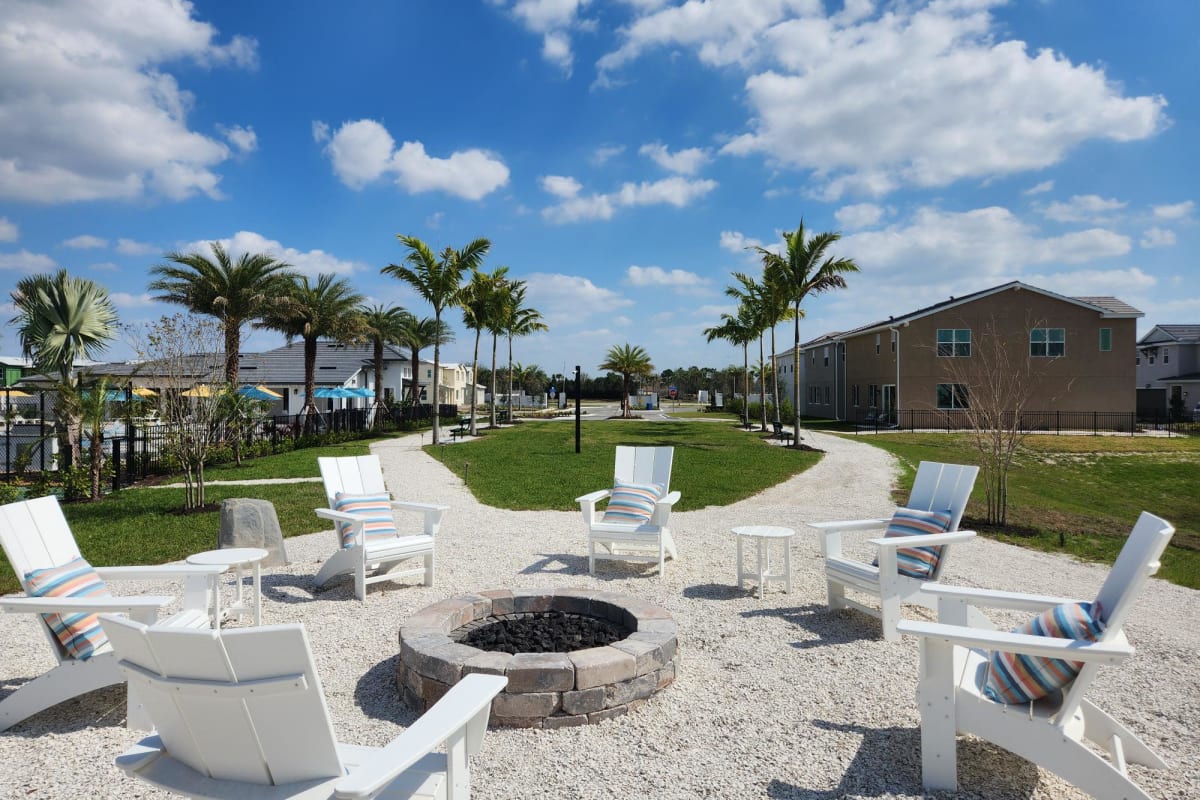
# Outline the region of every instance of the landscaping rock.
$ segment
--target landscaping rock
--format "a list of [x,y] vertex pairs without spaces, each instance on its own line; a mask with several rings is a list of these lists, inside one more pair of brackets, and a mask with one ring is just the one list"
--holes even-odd
[[221,501],[218,543],[221,549],[247,547],[262,548],[268,550],[268,556],[260,563],[264,566],[285,566],[289,563],[284,545],[282,532],[274,506],[270,501],[250,498],[232,498]]

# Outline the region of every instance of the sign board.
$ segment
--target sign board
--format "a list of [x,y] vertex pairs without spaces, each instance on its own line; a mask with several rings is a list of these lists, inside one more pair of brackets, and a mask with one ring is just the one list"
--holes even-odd
[[677,397],[677,386],[669,386],[669,397],[673,399]]
[[549,389],[549,395],[552,400],[557,397],[556,389],[552,384]]

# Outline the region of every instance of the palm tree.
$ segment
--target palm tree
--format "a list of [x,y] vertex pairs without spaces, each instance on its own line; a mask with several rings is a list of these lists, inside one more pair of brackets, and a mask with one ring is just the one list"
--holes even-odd
[[[408,283],[423,298],[433,306],[436,326],[440,331],[442,310],[458,304],[464,274],[478,269],[490,247],[490,242],[483,238],[476,239],[459,251],[446,247],[440,257],[435,257],[429,246],[417,237],[397,234],[397,239],[410,250],[405,259],[406,265],[389,264],[380,271]],[[434,366],[432,386],[433,418],[433,445],[440,442],[439,410],[440,398],[440,342],[434,338]]]
[[380,426],[386,405],[383,393],[384,345],[398,343],[405,329],[405,316],[409,313],[399,307],[385,307],[378,305],[371,307],[363,306],[359,308],[358,312],[362,321],[364,334],[372,341],[373,347],[374,387],[375,397],[373,405],[374,411],[374,427]]
[[477,435],[475,382],[478,374],[478,354],[480,338],[484,330],[492,328],[503,312],[503,303],[505,299],[508,267],[501,266],[489,274],[477,270],[473,271],[470,281],[464,289],[461,305],[463,311],[464,325],[475,332],[470,393],[470,435]]
[[315,389],[315,365],[318,339],[329,338],[341,342],[350,342],[362,339],[365,330],[357,309],[363,299],[346,279],[338,279],[334,274],[321,274],[314,285],[306,275],[296,278],[289,294],[265,314],[258,326],[281,331],[289,341],[296,337],[302,338],[304,344],[305,404],[303,411],[306,431],[318,414],[313,396]]
[[411,354],[412,374],[409,397],[413,406],[419,405],[420,401],[419,395],[420,391],[419,379],[420,357],[421,350],[439,343],[446,344],[454,341],[454,331],[444,322],[439,324],[431,317],[418,318],[410,313],[404,312],[398,343],[409,348]]
[[541,331],[549,330],[540,312],[524,305],[527,287],[524,281],[510,283],[508,295],[504,303],[503,324],[508,341],[508,375],[509,421],[512,419],[511,407],[513,388],[513,357],[512,342],[514,337],[522,337]]
[[220,242],[210,242],[212,260],[201,253],[170,252],[165,256],[169,262],[152,267],[151,273],[160,277],[149,284],[150,290],[162,292],[156,299],[183,305],[194,313],[209,315],[220,320],[223,328],[225,352],[225,381],[236,386],[238,381],[241,329],[246,323],[259,318],[274,304],[290,291],[293,277],[289,265],[265,254],[244,254],[234,263]]
[[739,313],[736,317],[725,313],[721,314],[721,325],[703,330],[709,343],[718,338],[723,339],[743,349],[744,363],[743,371],[744,379],[744,400],[742,407],[743,427],[750,428],[748,399],[750,382],[749,371],[748,346],[756,337],[751,315],[746,307],[739,307]]
[[793,362],[795,431],[796,447],[800,445],[800,421],[801,415],[799,375],[800,345],[800,320],[803,315],[802,303],[811,294],[820,294],[830,290],[846,287],[845,274],[859,271],[858,265],[850,258],[835,259],[825,253],[840,238],[840,234],[829,232],[815,234],[810,238],[806,238],[804,224],[802,219],[796,231],[784,233],[785,255],[779,255],[759,246],[754,249],[762,256],[766,281],[778,285],[793,306],[795,315]]
[[[764,363],[764,338],[770,318],[764,287],[752,278],[741,273],[733,273],[743,288],[727,287],[725,291],[726,295],[739,300],[739,310],[746,309],[746,316],[753,321],[754,332],[759,341],[759,364]],[[767,431],[766,418],[765,385],[763,373],[760,369],[757,373],[759,378],[760,398],[761,430]]]
[[627,343],[622,346],[615,345],[608,350],[605,361],[599,365],[599,369],[622,374],[622,416],[626,418],[631,416],[628,404],[630,376],[648,375],[654,368],[647,352],[641,346],[632,346]]
[[778,430],[782,424],[780,406],[776,340],[776,328],[779,323],[790,320],[797,312],[789,306],[789,298],[784,287],[770,278],[764,266],[764,277],[760,299],[766,323],[769,325],[771,358],[768,367],[772,380],[774,408],[774,426]]
[[[79,381],[74,362],[98,356],[116,335],[117,315],[106,289],[88,279],[72,277],[63,269],[53,274],[39,274],[20,279],[10,295],[17,313],[11,324],[17,325],[23,354],[31,359],[36,370],[57,376],[61,397],[69,401],[78,399]],[[79,402],[66,402],[63,428],[73,462],[77,464],[80,456]]]

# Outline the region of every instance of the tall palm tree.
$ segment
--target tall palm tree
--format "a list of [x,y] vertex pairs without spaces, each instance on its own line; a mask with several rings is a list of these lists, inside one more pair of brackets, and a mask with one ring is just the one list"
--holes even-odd
[[654,368],[647,352],[641,346],[632,346],[627,343],[622,346],[614,345],[607,351],[605,361],[599,365],[599,369],[622,374],[622,416],[627,417],[631,416],[628,404],[630,377],[646,375],[652,372]]
[[549,330],[540,312],[535,309],[525,306],[525,300],[527,287],[524,281],[510,283],[508,295],[504,305],[504,328],[508,342],[508,377],[509,417],[511,422],[511,406],[513,387],[513,355],[512,342],[514,337],[522,337],[541,331]]
[[749,345],[756,337],[752,317],[746,307],[739,307],[739,313],[736,317],[723,312],[721,316],[721,324],[704,330],[708,343],[718,338],[723,339],[743,349],[744,363],[743,369],[744,383],[744,401],[742,405],[743,427],[750,428],[748,399],[750,384],[748,350]]
[[412,367],[412,377],[409,396],[413,406],[419,405],[420,384],[419,380],[420,352],[425,348],[439,344],[446,344],[454,341],[454,331],[444,322],[439,324],[431,317],[418,318],[410,313],[406,312],[403,319],[398,343],[409,348]]
[[185,306],[192,312],[216,317],[222,323],[225,349],[225,380],[236,387],[238,381],[241,329],[246,323],[259,318],[274,304],[291,290],[294,275],[289,271],[290,265],[265,254],[244,254],[234,263],[220,242],[210,242],[212,259],[200,253],[171,252],[166,255],[167,262],[151,268],[151,274],[160,276],[149,284],[151,291],[163,292],[156,299]]
[[807,239],[802,219],[796,231],[784,233],[785,253],[780,255],[761,247],[755,248],[762,258],[766,280],[779,286],[795,309],[793,359],[794,403],[796,446],[800,445],[800,425],[801,415],[799,375],[800,345],[800,320],[803,315],[802,304],[808,296],[846,287],[845,275],[859,271],[859,267],[852,258],[836,259],[826,254],[830,247],[840,239],[840,234],[829,232],[818,233]]
[[[759,364],[764,363],[764,338],[770,319],[764,286],[752,278],[742,273],[733,273],[741,286],[740,290],[737,286],[726,287],[725,294],[739,301],[739,310],[745,307],[747,317],[753,321],[754,330],[759,342]],[[767,431],[764,374],[760,369],[757,373],[759,380],[761,431]]]
[[399,342],[405,326],[405,317],[407,313],[403,308],[395,306],[386,308],[378,304],[372,307],[362,306],[358,310],[363,326],[363,331],[373,344],[374,391],[374,426],[379,427],[386,408],[386,403],[383,391],[384,345]]
[[299,336],[304,343],[305,425],[306,431],[316,418],[317,412],[314,396],[315,386],[315,365],[318,339],[327,338],[342,342],[360,341],[365,335],[363,323],[357,311],[364,297],[354,291],[348,280],[338,278],[332,274],[321,274],[314,285],[306,275],[296,278],[289,294],[267,312],[257,326],[281,331],[289,341]]
[[500,266],[490,274],[477,270],[473,271],[470,281],[464,289],[461,304],[464,322],[467,328],[475,332],[470,393],[470,435],[477,435],[475,382],[478,374],[478,354],[480,339],[484,330],[489,330],[496,324],[504,310],[508,267]]
[[78,399],[79,379],[75,367],[75,361],[97,357],[116,335],[117,314],[106,289],[90,280],[70,276],[64,269],[52,274],[37,274],[20,279],[10,295],[17,313],[11,324],[18,326],[18,335],[23,353],[38,371],[57,376],[61,397],[68,401],[64,405],[65,416],[63,428],[73,462],[77,464],[80,456],[79,403],[70,401]]
[[790,307],[789,297],[784,287],[767,272],[764,264],[764,275],[760,299],[765,319],[770,331],[770,348],[771,356],[768,366],[772,381],[774,408],[773,422],[777,429],[782,424],[780,406],[776,340],[776,328],[779,323],[791,320],[797,312]]
[[[440,330],[443,309],[459,304],[463,275],[479,268],[490,247],[490,241],[480,237],[458,251],[448,247],[437,257],[420,238],[398,234],[397,238],[408,250],[404,265],[390,264],[381,271],[407,283],[433,307],[435,323]],[[434,340],[434,368],[432,385],[433,419],[433,445],[440,442],[439,408],[440,400],[440,341]]]

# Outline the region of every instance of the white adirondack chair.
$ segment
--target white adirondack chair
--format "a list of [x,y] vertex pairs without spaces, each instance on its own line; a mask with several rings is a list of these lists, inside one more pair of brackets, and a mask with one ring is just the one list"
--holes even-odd
[[[156,732],[117,757],[116,766],[156,787],[187,796],[202,798],[286,798],[312,800],[320,798],[444,798],[464,800],[469,797],[468,758],[481,748],[493,699],[507,684],[505,676],[469,674],[403,733],[382,748],[346,745],[336,740],[306,633],[300,623],[220,631],[179,631],[158,629],[104,614],[100,621],[112,642],[131,686],[138,685]],[[430,752],[445,742],[445,752]]]
[[[918,687],[921,725],[923,783],[927,790],[957,789],[956,733],[970,733],[992,742],[1043,767],[1100,800],[1123,798],[1151,799],[1131,780],[1126,767],[1128,761],[1163,770],[1168,765],[1132,732],[1085,698],[1101,666],[1118,664],[1134,653],[1122,630],[1140,589],[1159,567],[1158,560],[1175,530],[1169,523],[1144,511],[1096,597],[1107,627],[1095,643],[996,631],[992,625],[968,624],[967,608],[987,607],[1027,611],[1032,616],[1071,599],[945,586],[930,587],[939,600],[939,622],[901,621],[900,633],[921,636],[921,675]],[[984,695],[989,649],[1080,662],[1084,665],[1075,680],[1051,697],[1020,706],[997,703]],[[1086,745],[1085,739],[1108,756]]]
[[[921,591],[924,587],[938,580],[946,562],[952,545],[975,537],[975,532],[957,530],[979,470],[976,466],[920,462],[907,507],[924,511],[951,511],[952,521],[946,534],[869,539],[878,549],[878,565],[856,561],[843,555],[842,533],[886,529],[890,519],[878,519],[809,523],[821,533],[821,551],[825,566],[829,609],[853,608],[880,619],[884,640],[899,640],[896,628],[903,602],[935,609],[935,601]],[[940,545],[941,554],[932,577],[920,580],[897,571],[897,549],[923,546]],[[880,604],[877,608],[846,596],[847,589],[868,595]]]
[[[177,599],[170,596],[136,596],[101,598],[1,597],[0,607],[4,612],[36,614],[58,664],[45,674],[26,682],[0,702],[0,732],[37,713],[81,694],[125,681],[109,645],[101,645],[88,659],[77,659],[64,648],[41,615],[53,613],[108,612],[124,613],[142,622],[177,628],[196,628],[209,626],[208,603],[209,591],[224,568],[187,565],[94,567],[106,584],[124,580],[183,580],[182,610],[158,621],[158,614]],[[23,587],[29,590],[25,576],[34,570],[64,565],[81,555],[56,498],[49,496],[0,506],[0,544]],[[127,722],[130,728],[148,728],[134,692],[129,693]]]
[[[356,526],[357,545],[342,548],[342,538],[336,527],[338,550],[324,562],[314,580],[317,587],[321,587],[339,575],[354,574],[356,599],[365,600],[367,584],[423,574],[426,587],[434,584],[434,540],[448,506],[402,501],[392,501],[393,512],[415,512],[423,514],[423,528],[420,534],[400,535],[383,541],[373,540],[363,544],[362,520],[351,514],[332,510],[337,492],[352,494],[384,494],[386,490],[378,455],[355,457],[323,457],[318,459],[329,508],[314,510],[318,516],[340,523],[344,522]],[[424,562],[419,566],[401,570],[394,569],[401,563],[417,558]]]
[[656,504],[651,519],[645,524],[602,521],[603,514],[597,514],[596,504],[611,495],[611,489],[596,491],[577,498],[588,534],[589,552],[589,573],[594,573],[596,560],[614,559],[636,562],[656,562],[661,577],[666,556],[678,557],[669,526],[671,510],[680,497],[680,491],[669,491],[674,447],[646,447],[616,446],[614,480],[638,484],[658,483],[667,488]]

